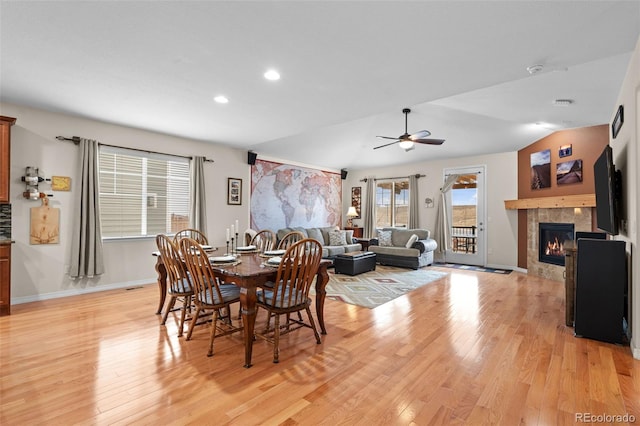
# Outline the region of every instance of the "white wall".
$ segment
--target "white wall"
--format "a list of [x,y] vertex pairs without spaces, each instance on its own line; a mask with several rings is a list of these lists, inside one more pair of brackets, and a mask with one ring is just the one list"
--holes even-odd
[[[213,159],[215,163],[205,163],[207,212],[207,226],[210,244],[223,247],[226,238],[225,231],[237,218],[241,230],[248,228],[249,206],[250,167],[247,163],[246,151],[213,144],[176,137],[3,103],[0,107],[1,114],[17,118],[16,124],[12,127],[11,170],[12,237],[15,242],[12,246],[12,304],[85,292],[150,283],[156,281],[155,260],[151,254],[155,249],[155,239],[147,239],[111,242],[104,242],[106,274],[92,279],[72,280],[65,274],[70,254],[71,227],[74,221],[74,198],[77,194],[79,148],[71,142],[56,141],[55,136],[78,136],[97,140],[107,144],[187,156],[200,155]],[[24,185],[20,180],[26,166],[37,166],[43,176],[71,176],[72,192],[56,191],[49,204],[60,209],[60,245],[29,245],[30,208],[41,205],[39,201],[31,201],[23,198]],[[243,178],[243,200],[241,206],[230,206],[226,204],[228,177]],[[51,189],[44,182],[40,189]]]
[[640,38],[629,65],[618,99],[611,117],[611,123],[617,112],[618,105],[624,105],[624,122],[616,139],[612,139],[610,133],[610,144],[613,150],[616,168],[620,169],[623,175],[623,217],[627,222],[627,229],[620,229],[620,235],[614,238],[626,241],[630,257],[630,303],[631,348],[636,359],[640,359],[640,263],[637,259],[638,255],[638,225],[640,221],[640,190],[638,169],[640,165],[640,150],[637,145],[640,140]]
[[[517,268],[517,210],[505,210],[504,200],[517,199],[517,151],[498,154],[422,162],[399,166],[362,170],[350,170],[347,177],[343,182],[343,216],[346,221],[346,211],[351,202],[351,187],[361,186],[363,193],[362,198],[363,214],[366,201],[366,184],[359,181],[366,177],[382,178],[386,177],[407,176],[418,173],[426,175],[418,180],[419,196],[421,202],[419,222],[420,227],[428,229],[434,233],[439,198],[439,190],[443,182],[444,169],[480,165],[486,166],[486,174],[487,224],[486,229],[488,254],[487,259],[487,266],[509,268]],[[426,208],[424,201],[428,197],[434,199],[434,208]],[[359,226],[363,226],[363,219],[353,221]]]

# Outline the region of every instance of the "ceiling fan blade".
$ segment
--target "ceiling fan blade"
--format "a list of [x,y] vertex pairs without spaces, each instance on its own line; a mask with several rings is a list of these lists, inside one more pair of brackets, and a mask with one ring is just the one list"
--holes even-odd
[[391,145],[395,144],[396,143],[400,142],[399,140],[395,140],[395,141],[390,143],[375,147],[372,149],[377,149]]
[[380,136],[376,136],[376,137],[384,139],[397,140],[398,138],[399,137],[394,137]]
[[442,139],[416,139],[412,141],[416,143],[417,143],[433,145],[440,145],[446,140]]
[[421,139],[426,138],[431,135],[431,132],[427,130],[422,130],[410,135],[410,139],[413,140]]

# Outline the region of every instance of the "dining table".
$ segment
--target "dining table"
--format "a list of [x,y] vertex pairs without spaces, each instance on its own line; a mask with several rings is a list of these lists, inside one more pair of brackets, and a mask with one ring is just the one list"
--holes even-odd
[[[237,253],[238,261],[231,264],[220,264],[212,263],[212,268],[217,276],[226,283],[232,283],[240,287],[240,298],[241,314],[244,328],[243,337],[245,349],[245,362],[244,367],[249,368],[251,365],[255,323],[257,315],[257,289],[269,281],[276,281],[278,267],[271,266],[266,263],[267,258],[256,252]],[[322,259],[316,273],[315,292],[315,300],[316,314],[322,334],[327,334],[324,319],[324,303],[326,295],[326,286],[329,280],[327,268],[334,263],[328,259]],[[157,314],[161,313],[165,303],[167,288],[167,273],[159,252],[155,251],[153,255],[157,258],[155,268],[158,275],[157,280],[160,293],[160,299]]]

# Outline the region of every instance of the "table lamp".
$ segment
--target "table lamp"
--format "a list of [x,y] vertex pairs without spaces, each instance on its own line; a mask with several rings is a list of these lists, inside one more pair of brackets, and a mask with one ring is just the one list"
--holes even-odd
[[355,206],[350,206],[346,215],[348,219],[347,222],[347,227],[353,227],[353,218],[358,216]]

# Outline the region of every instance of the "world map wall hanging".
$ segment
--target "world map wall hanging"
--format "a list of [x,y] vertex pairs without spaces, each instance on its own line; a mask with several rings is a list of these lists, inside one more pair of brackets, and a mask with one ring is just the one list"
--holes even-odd
[[262,160],[257,160],[252,169],[251,181],[250,224],[251,228],[256,230],[269,229],[275,232],[279,229],[291,227],[299,227],[308,228],[315,227],[342,226],[342,181],[339,173],[330,172],[281,163]]

